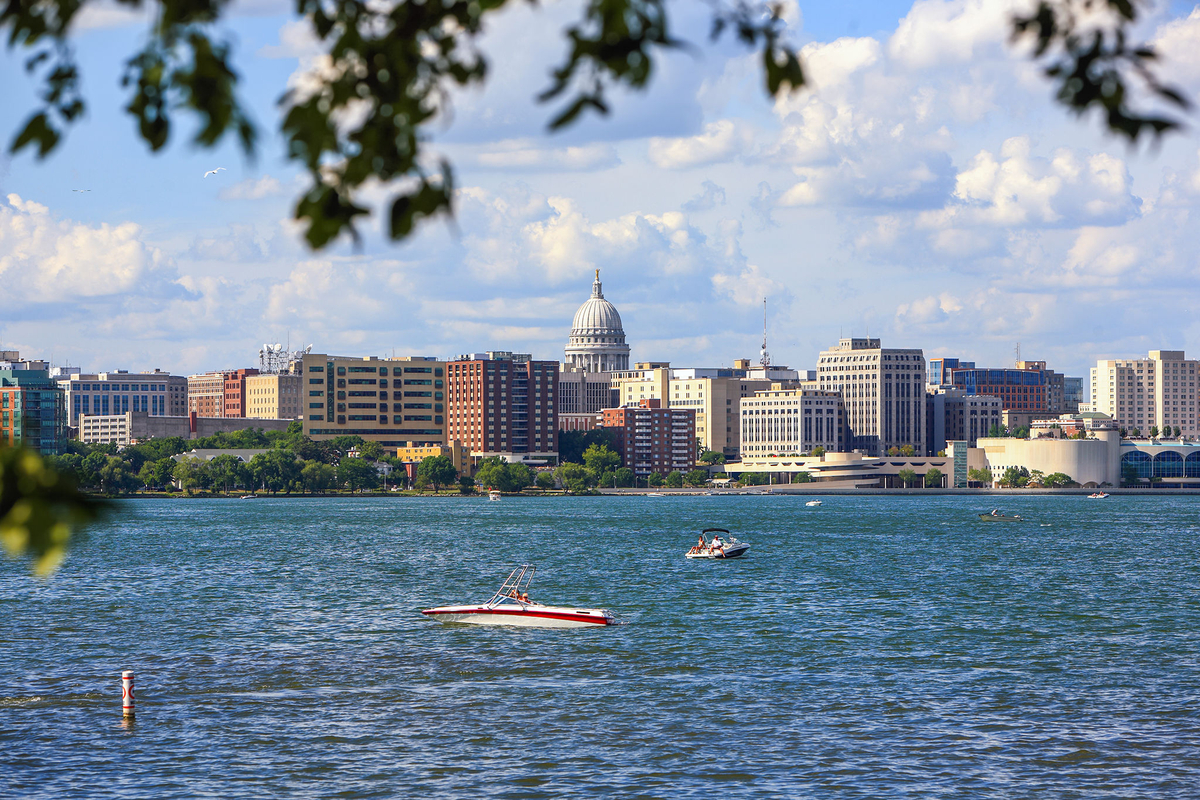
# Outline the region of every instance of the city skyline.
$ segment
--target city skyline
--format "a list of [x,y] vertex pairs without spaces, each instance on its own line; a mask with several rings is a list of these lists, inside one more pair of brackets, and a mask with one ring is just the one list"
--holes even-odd
[[[280,89],[314,64],[314,50],[287,20],[291,8],[265,0],[244,4],[232,20],[245,95],[264,130],[264,149],[255,165],[244,164],[231,143],[203,154],[186,146],[183,129],[164,155],[151,157],[134,141],[111,76],[138,33],[136,14],[92,12],[75,40],[89,83],[90,115],[44,163],[22,154],[0,167],[0,250],[5,278],[0,347],[91,369],[163,367],[182,374],[247,365],[261,341],[314,342],[323,352],[452,354],[497,347],[560,360],[570,321],[597,267],[625,321],[632,360],[664,360],[683,365],[727,364],[758,352],[762,296],[770,296],[770,350],[782,364],[812,366],[821,350],[846,335],[880,337],[889,345],[1001,366],[1015,361],[1014,348],[1080,377],[1101,358],[1135,358],[1153,349],[1198,351],[1200,328],[1167,312],[1196,302],[1191,220],[1200,197],[1200,159],[1189,135],[1167,137],[1158,153],[1128,147],[1051,104],[1052,91],[1020,53],[1006,48],[1007,2],[869,3],[788,16],[814,88],[772,104],[762,95],[750,55],[729,44],[664,57],[650,93],[617,100],[612,118],[588,121],[558,137],[542,135],[550,111],[530,101],[556,53],[534,47],[574,13],[570,5],[508,11],[482,41],[500,81],[455,98],[455,119],[433,142],[459,169],[458,211],[452,227],[436,221],[403,246],[384,243],[370,224],[360,254],[344,244],[314,255],[301,248],[288,213],[299,185],[271,133]],[[1141,29],[1160,46],[1169,78],[1193,97],[1200,86],[1200,10],[1174,3],[1155,10]],[[0,112],[0,128],[13,132],[35,102],[18,53],[5,52],[0,69],[13,98]],[[703,14],[680,9],[678,34],[701,43]]]

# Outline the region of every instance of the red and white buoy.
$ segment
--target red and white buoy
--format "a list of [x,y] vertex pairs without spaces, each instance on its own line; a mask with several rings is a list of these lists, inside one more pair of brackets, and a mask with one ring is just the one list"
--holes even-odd
[[131,671],[123,671],[121,680],[122,686],[122,705],[124,717],[133,717],[135,713],[134,673]]

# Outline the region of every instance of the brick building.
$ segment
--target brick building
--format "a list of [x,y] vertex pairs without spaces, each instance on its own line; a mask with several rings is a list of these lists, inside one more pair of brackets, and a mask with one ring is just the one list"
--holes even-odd
[[520,456],[556,458],[558,453],[557,393],[559,380],[558,362],[528,360],[523,355],[503,353],[467,355],[447,363],[447,411],[448,438],[462,442],[474,456]]
[[242,418],[247,416],[247,401],[246,378],[258,374],[260,370],[250,369],[226,370],[188,376],[188,413],[195,413],[198,417]]
[[648,398],[639,401],[638,405],[603,410],[602,427],[614,431],[617,449],[622,457],[622,466],[632,469],[637,476],[644,476],[654,473],[665,475],[672,471],[686,472],[694,468],[696,456],[695,409],[663,408],[659,398]]

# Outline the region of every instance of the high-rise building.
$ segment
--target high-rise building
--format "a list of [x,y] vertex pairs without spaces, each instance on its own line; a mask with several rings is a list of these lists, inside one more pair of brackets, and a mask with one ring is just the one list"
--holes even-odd
[[188,378],[157,370],[150,372],[129,372],[124,370],[96,373],[78,373],[60,377],[56,382],[63,391],[68,425],[77,428],[80,415],[115,415],[140,411],[155,416],[187,416]]
[[308,353],[303,356],[301,382],[304,434],[316,440],[327,440],[338,436],[355,435],[390,448],[446,445],[446,363],[430,357],[413,356],[384,359],[373,357],[357,358]]
[[1064,390],[1063,413],[1079,413],[1080,409],[1080,405],[1084,402],[1084,379],[1079,377],[1068,377],[1064,377]]
[[818,380],[822,390],[840,392],[843,402],[847,432],[844,447],[875,456],[883,455],[892,447],[912,446],[917,454],[924,454],[926,446],[925,426],[926,420],[925,394],[926,364],[920,348],[882,348],[879,339],[849,338],[840,340],[837,346],[821,352],[818,365]]
[[622,466],[629,468],[639,477],[654,473],[665,475],[673,471],[689,472],[696,464],[694,417],[694,409],[664,408],[660,399],[644,399],[636,405],[606,409],[602,413],[602,427],[615,433],[615,445],[622,458]]
[[696,444],[698,451],[712,450],[732,459],[740,453],[740,400],[759,391],[770,389],[777,382],[787,388],[794,388],[794,382],[746,378],[746,369],[714,368],[709,369],[673,368],[667,362],[638,362],[633,370],[614,373],[613,382],[619,393],[619,406],[638,405],[644,399],[665,400],[668,408],[687,408],[695,411]]
[[246,418],[246,381],[248,377],[259,374],[258,369],[246,369],[230,370],[225,373],[224,386],[224,412],[221,416],[228,418]]
[[1091,371],[1091,410],[1109,415],[1123,428],[1140,430],[1144,435],[1153,427],[1179,427],[1182,435],[1195,436],[1200,433],[1197,417],[1197,360],[1186,359],[1184,351],[1154,350],[1145,359],[1115,360],[1100,360]]
[[960,367],[951,370],[952,385],[971,394],[988,395],[998,397],[1002,400],[1003,410],[1031,414],[1044,414],[1050,412],[1050,378],[1044,362],[1023,361],[1013,368],[990,368]]
[[993,426],[1003,425],[1002,400],[996,396],[971,394],[961,389],[942,386],[927,396],[927,454],[934,455],[946,449],[949,441],[965,441],[968,447],[974,447],[978,438],[988,436]]
[[0,369],[0,442],[10,445],[21,443],[46,455],[56,455],[65,436],[66,413],[63,392],[45,369],[23,368],[31,364],[40,366],[45,362],[31,362],[17,363],[15,358],[7,363],[10,368]]
[[626,343],[625,334],[620,316],[613,304],[604,298],[597,268],[590,298],[581,305],[573,318],[572,329],[565,352],[566,365],[585,371],[602,372],[628,369],[630,348]]
[[245,397],[246,417],[265,419],[300,419],[303,415],[301,392],[303,387],[301,374],[281,373],[251,375],[245,378]]
[[447,425],[449,438],[463,442],[473,456],[493,456],[554,459],[558,453],[557,395],[559,379],[558,362],[529,360],[521,354],[475,354],[447,363]]
[[740,400],[740,444],[742,457],[798,455],[811,453],[817,446],[831,452],[841,451],[843,442],[843,416],[842,399],[837,392],[800,389],[784,389],[777,384],[777,388],[755,392],[753,396]]
[[583,415],[593,417],[604,409],[617,407],[619,403],[619,391],[613,386],[612,377],[613,373],[588,371],[564,363],[559,370],[558,387],[558,409],[560,429],[564,429],[562,422],[564,418],[573,418]]

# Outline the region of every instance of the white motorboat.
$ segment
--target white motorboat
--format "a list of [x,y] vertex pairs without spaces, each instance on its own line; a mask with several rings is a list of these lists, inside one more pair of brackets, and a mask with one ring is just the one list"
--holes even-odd
[[[725,529],[714,528],[705,530],[701,533],[700,542],[685,555],[689,559],[728,559],[740,557],[750,548],[750,544],[740,541]],[[704,535],[713,534],[711,538]]]
[[1110,495],[1105,492],[1096,492],[1098,493],[1093,493],[1087,496],[1089,500],[1090,499],[1107,499]]
[[814,499],[806,502],[805,505],[808,507],[816,507],[822,505],[822,501],[818,499]]
[[500,501],[502,496],[500,491],[492,489],[488,493],[488,501]]
[[442,621],[474,624],[556,628],[573,628],[603,626],[616,623],[614,616],[607,609],[548,606],[529,599],[528,590],[536,568],[530,565],[522,565],[513,570],[497,592],[486,603],[438,607],[421,611],[425,616]]

